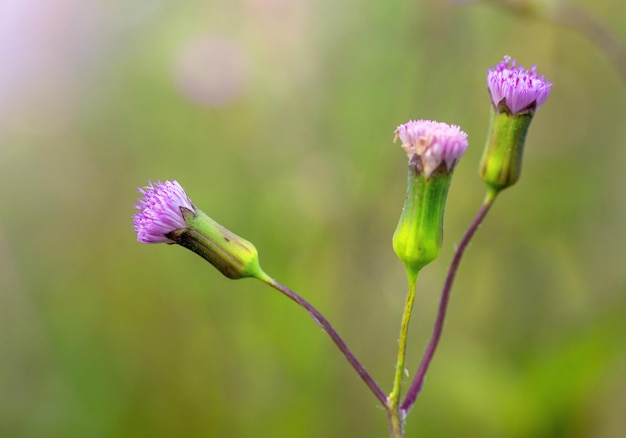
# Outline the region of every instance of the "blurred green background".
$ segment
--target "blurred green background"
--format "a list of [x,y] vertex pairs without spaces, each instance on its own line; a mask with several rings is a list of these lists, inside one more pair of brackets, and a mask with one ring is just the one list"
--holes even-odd
[[[296,305],[256,281],[228,281],[199,257],[179,247],[137,244],[132,228],[136,189],[151,180],[178,179],[199,208],[257,245],[265,271],[297,291],[324,312],[386,392],[391,389],[400,316],[406,291],[404,272],[389,243],[405,197],[406,155],[392,140],[396,125],[421,117],[459,124],[469,134],[470,148],[457,168],[449,195],[442,255],[420,278],[409,347],[408,370],[413,376],[431,329],[441,286],[453,250],[482,200],[484,188],[476,173],[490,114],[485,72],[507,53],[529,68],[533,64],[554,83],[552,94],[536,116],[528,137],[521,181],[501,196],[470,247],[458,275],[444,336],[422,393],[408,419],[406,437],[623,437],[626,429],[626,172],[626,85],[603,52],[576,31],[515,14],[486,2],[281,0],[137,1],[3,0],[0,9],[0,437],[388,437],[385,413],[322,331]],[[626,5],[620,0],[575,1],[626,42]]]

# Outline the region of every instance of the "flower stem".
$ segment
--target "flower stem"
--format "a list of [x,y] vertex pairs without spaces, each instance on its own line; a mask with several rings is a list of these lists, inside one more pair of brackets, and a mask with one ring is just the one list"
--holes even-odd
[[404,416],[402,418],[396,403],[396,406],[394,410],[388,409],[388,414],[390,434],[390,438],[403,438],[403,428]]
[[387,397],[378,385],[351,351],[346,344],[326,318],[313,306],[309,302],[287,287],[264,273],[260,273],[256,278],[278,291],[295,302],[306,311],[317,324],[327,333],[338,348],[360,377],[369,388],[382,405],[387,408]]
[[405,370],[406,349],[409,325],[415,297],[415,291],[418,272],[407,268],[408,278],[408,291],[406,299],[404,311],[402,316],[399,340],[396,368],[393,384],[392,392],[388,395],[387,404],[389,411],[390,430],[392,438],[401,438],[404,418],[398,408],[399,404],[402,380]]
[[490,188],[487,193],[482,205],[468,228],[455,252],[449,268],[440,299],[439,307],[432,335],[429,342],[415,377],[400,407],[400,414],[406,416],[414,404],[422,388],[427,371],[433,358],[441,336],[445,320],[449,300],[454,279],[464,252],[473,236],[477,230],[496,199],[499,190]]

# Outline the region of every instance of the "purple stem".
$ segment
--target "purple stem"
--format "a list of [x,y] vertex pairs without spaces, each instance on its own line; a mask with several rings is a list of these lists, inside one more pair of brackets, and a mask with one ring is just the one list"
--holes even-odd
[[383,406],[387,407],[387,396],[378,385],[355,356],[327,319],[314,307],[308,302],[296,293],[284,285],[269,277],[262,279],[265,283],[274,288],[295,302],[307,311],[313,319],[330,337],[361,378],[370,389]]
[[449,300],[454,279],[464,252],[473,236],[482,222],[496,198],[497,192],[491,190],[468,228],[454,254],[444,285],[440,300],[438,312],[433,332],[415,377],[399,409],[404,417],[413,406],[422,388],[427,371],[433,358],[440,339],[444,324]]

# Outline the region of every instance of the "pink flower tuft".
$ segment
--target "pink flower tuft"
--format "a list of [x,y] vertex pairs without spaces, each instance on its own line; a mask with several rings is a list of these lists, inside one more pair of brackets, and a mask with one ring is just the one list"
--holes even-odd
[[151,181],[147,187],[137,189],[143,196],[135,207],[139,210],[134,216],[134,229],[137,234],[137,241],[145,243],[175,243],[169,239],[165,235],[177,229],[186,228],[186,224],[179,207],[184,207],[195,212],[195,207],[183,189],[177,181],[158,181],[155,185]]
[[433,171],[444,164],[446,172],[451,173],[468,146],[467,134],[461,130],[459,126],[428,120],[416,120],[399,126],[395,131],[396,137],[401,139],[403,147],[410,159],[415,153],[420,157],[425,177],[429,178]]
[[521,66],[516,66],[516,61],[506,55],[502,61],[492,68],[488,69],[487,82],[493,105],[497,109],[500,103],[504,100],[504,105],[510,110],[512,114],[526,113],[530,110],[536,110],[547,98],[553,84],[543,76],[539,76],[536,70],[536,66],[532,66],[531,70],[527,70]]

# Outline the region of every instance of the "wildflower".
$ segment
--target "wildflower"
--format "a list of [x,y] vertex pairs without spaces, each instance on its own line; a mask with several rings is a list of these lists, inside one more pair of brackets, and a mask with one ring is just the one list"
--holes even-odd
[[486,146],[481,160],[480,173],[483,180],[491,189],[497,192],[516,183],[520,176],[526,135],[534,114],[547,98],[552,86],[551,82],[538,74],[535,66],[528,70],[516,65],[516,61],[505,55],[504,60],[488,70],[487,81],[492,103],[491,121]]
[[494,108],[500,112],[507,111],[513,115],[532,112],[539,108],[548,97],[552,84],[543,76],[539,76],[534,65],[530,71],[516,65],[516,60],[505,56],[503,61],[488,70],[487,83]]
[[456,164],[467,148],[467,134],[460,130],[459,126],[428,120],[409,121],[409,122],[398,127],[395,132],[394,143],[399,137],[402,142],[402,146],[410,159],[416,156],[420,167],[423,171],[426,178],[430,178],[434,171],[441,167],[440,171],[451,173]]
[[410,276],[417,275],[420,269],[430,263],[438,256],[443,237],[443,217],[446,198],[453,170],[468,146],[467,135],[458,126],[427,120],[409,121],[409,122],[398,127],[395,132],[402,142],[402,146],[409,158],[407,193],[400,219],[393,236],[393,247],[396,254],[405,265]]
[[181,206],[192,211],[197,210],[183,189],[177,181],[158,181],[156,185],[151,182],[144,188],[137,189],[143,196],[135,207],[139,210],[134,216],[134,229],[137,234],[137,241],[144,243],[176,243],[165,235],[175,230],[188,227],[180,210]]
[[196,208],[178,182],[174,181],[159,182],[156,185],[152,183],[139,191],[143,196],[135,207],[139,210],[134,216],[134,227],[138,241],[145,243],[161,243],[178,244],[196,253],[208,261],[228,278],[259,277],[262,273],[258,260],[258,253],[253,244],[231,232]]

